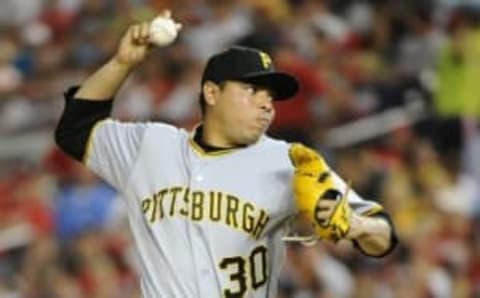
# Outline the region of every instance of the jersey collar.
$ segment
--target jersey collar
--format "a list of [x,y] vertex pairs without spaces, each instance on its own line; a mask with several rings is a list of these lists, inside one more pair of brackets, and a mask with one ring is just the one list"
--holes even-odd
[[242,146],[227,148],[221,148],[213,146],[206,144],[202,141],[203,128],[201,124],[198,124],[193,130],[190,137],[189,142],[192,147],[200,156],[205,157],[213,157],[225,155],[227,154],[246,147],[247,146]]

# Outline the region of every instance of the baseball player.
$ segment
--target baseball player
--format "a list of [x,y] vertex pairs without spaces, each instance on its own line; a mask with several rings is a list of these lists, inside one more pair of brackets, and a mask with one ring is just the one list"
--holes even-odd
[[275,297],[286,244],[282,239],[288,232],[288,222],[298,215],[311,221],[316,238],[326,241],[350,240],[362,253],[373,256],[383,256],[391,251],[396,242],[391,221],[378,204],[361,198],[344,183],[316,152],[300,144],[290,144],[264,135],[274,116],[273,101],[288,99],[296,94],[299,85],[292,75],[276,71],[268,54],[252,48],[234,47],[212,56],[206,64],[201,83],[201,101],[203,120],[195,130],[190,132],[162,123],[125,123],[110,118],[114,96],[126,78],[147,55],[149,47],[149,24],[144,23],[131,26],[123,37],[114,56],[80,85],[67,90],[65,108],[55,133],[56,141],[63,150],[107,181],[122,193],[128,207],[129,222],[139,253],[142,273],[141,288],[144,297]]

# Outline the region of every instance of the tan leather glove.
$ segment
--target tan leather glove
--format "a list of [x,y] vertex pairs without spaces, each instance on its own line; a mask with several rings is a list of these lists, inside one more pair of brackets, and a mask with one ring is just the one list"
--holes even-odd
[[350,220],[352,212],[347,197],[347,193],[343,194],[333,179],[330,169],[322,157],[313,150],[301,144],[293,144],[290,149],[290,157],[295,167],[295,174],[293,180],[294,195],[298,209],[301,215],[312,221],[316,233],[320,238],[336,242],[346,236],[350,228]]

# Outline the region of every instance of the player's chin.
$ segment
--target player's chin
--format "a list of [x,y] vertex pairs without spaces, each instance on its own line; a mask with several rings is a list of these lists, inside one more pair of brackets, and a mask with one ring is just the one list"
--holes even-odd
[[265,129],[257,129],[250,131],[250,133],[244,137],[244,144],[248,144],[247,145],[256,143],[266,131]]

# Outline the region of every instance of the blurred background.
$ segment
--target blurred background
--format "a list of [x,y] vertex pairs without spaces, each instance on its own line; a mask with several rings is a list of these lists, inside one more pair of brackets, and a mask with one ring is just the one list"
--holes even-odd
[[432,1],[267,0],[0,0],[0,297],[139,297],[138,268],[122,201],[114,190],[57,150],[53,142],[53,129],[63,107],[63,93],[70,86],[78,83],[111,56],[121,35],[130,23],[149,19],[164,8],[170,8],[175,18],[184,24],[180,39],[170,47],[158,50],[127,80],[116,101],[115,116],[124,120],[158,120],[189,128],[199,121],[198,97],[201,71],[208,56],[233,44],[256,46],[272,54],[278,68],[296,75],[303,86],[295,100],[277,104],[277,117],[269,133],[274,136],[311,145],[324,154],[330,163],[363,197],[380,202],[393,217],[401,243],[391,256],[381,259],[365,258],[345,244],[334,246],[321,243],[316,246],[288,245],[288,257],[281,277],[279,297],[480,297],[480,1],[442,0]]

